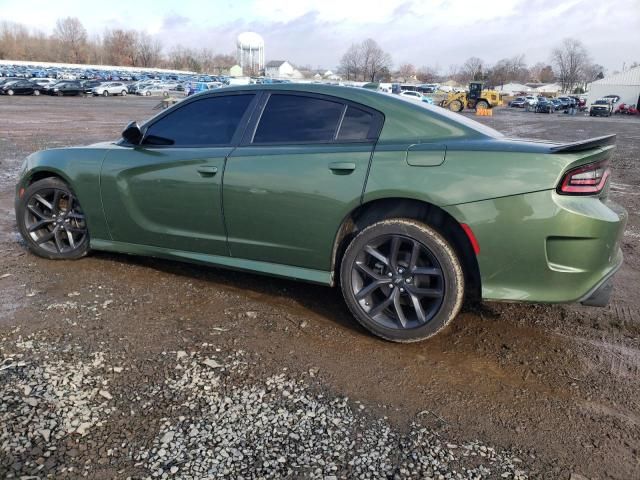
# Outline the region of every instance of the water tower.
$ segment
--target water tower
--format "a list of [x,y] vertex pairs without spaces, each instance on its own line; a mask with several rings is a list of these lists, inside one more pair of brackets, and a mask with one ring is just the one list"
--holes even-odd
[[242,67],[244,72],[263,73],[265,64],[264,47],[264,40],[260,35],[254,32],[243,32],[237,38],[237,58],[238,64]]

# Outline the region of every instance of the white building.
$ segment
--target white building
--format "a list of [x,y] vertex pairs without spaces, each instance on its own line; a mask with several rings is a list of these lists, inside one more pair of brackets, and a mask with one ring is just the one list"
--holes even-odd
[[265,46],[263,38],[258,34],[254,32],[244,32],[237,37],[237,60],[240,67],[246,72],[258,73],[263,71],[265,67],[264,45]]
[[272,78],[293,79],[298,79],[304,76],[288,62],[280,60],[275,60],[267,63],[265,67],[265,76]]
[[557,94],[561,92],[562,88],[563,87],[559,84],[555,83],[552,83],[548,84],[544,84],[539,86],[534,89],[534,92],[542,94],[544,93],[549,94]]
[[589,85],[587,101],[589,105],[599,98],[609,95],[617,95],[621,97],[618,104],[623,103],[633,105],[640,105],[640,66],[620,73],[609,76],[593,82]]
[[508,96],[516,95],[522,93],[528,93],[532,92],[532,88],[526,85],[518,83],[507,83],[507,84],[496,86],[495,90],[505,95],[510,95]]

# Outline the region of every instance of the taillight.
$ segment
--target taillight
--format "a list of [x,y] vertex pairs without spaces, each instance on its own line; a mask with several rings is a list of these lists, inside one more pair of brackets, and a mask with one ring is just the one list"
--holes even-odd
[[607,160],[586,165],[570,170],[565,174],[557,190],[559,194],[580,195],[593,195],[601,192],[605,186],[610,173]]

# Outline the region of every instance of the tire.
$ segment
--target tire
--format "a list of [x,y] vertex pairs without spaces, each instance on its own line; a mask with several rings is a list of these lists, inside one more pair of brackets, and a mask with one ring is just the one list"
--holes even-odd
[[39,96],[40,94],[40,90],[34,90],[33,95],[35,96]]
[[484,100],[479,100],[476,105],[476,109],[489,109],[490,107],[488,102]]
[[150,91],[146,91],[148,92],[145,92],[145,96],[151,96],[151,92]]
[[461,101],[457,100],[453,100],[449,105],[449,110],[453,111],[454,112],[460,112],[462,111],[464,107]]
[[450,243],[439,233],[431,227],[416,220],[399,218],[380,221],[365,228],[353,239],[346,250],[340,266],[340,279],[342,292],[347,305],[358,322],[371,333],[389,341],[406,343],[424,340],[440,332],[457,316],[464,298],[464,276],[460,261]]
[[124,89],[121,93],[121,96],[125,96],[127,95],[127,91],[125,90]]
[[102,95],[105,97],[108,97],[109,96],[109,92],[106,90],[104,90]]
[[54,260],[63,259],[76,259],[85,256],[89,250],[89,235],[84,214],[75,195],[69,186],[58,178],[47,178],[35,182],[26,188],[16,205],[16,217],[18,228],[28,247],[33,253],[41,257]]
[[10,89],[8,90],[7,90],[6,94],[10,96],[13,96],[14,95],[14,91]]

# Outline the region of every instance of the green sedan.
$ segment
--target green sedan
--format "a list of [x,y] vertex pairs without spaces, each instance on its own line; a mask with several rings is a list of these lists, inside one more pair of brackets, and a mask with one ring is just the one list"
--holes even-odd
[[16,189],[16,213],[19,230],[33,253],[49,259],[78,259],[93,249],[174,259],[339,286],[355,319],[374,334],[391,341],[408,342],[426,339],[446,327],[457,316],[464,299],[557,303],[574,302],[603,306],[609,301],[612,276],[622,263],[620,241],[628,215],[607,197],[615,135],[566,144],[510,139],[461,115],[429,105],[363,89],[320,85],[277,84],[230,87],[189,97],[139,126],[132,121],[119,141],[74,148],[53,149],[34,153],[25,160]]

